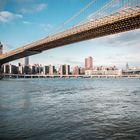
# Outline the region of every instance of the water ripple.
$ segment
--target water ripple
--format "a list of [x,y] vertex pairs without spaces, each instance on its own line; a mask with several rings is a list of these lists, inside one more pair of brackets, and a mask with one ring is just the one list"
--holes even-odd
[[134,140],[132,139],[139,140],[140,136],[140,94],[140,79],[125,79],[121,78],[115,79],[111,78],[107,79],[62,79],[55,79],[32,79],[6,80],[0,81],[0,140],[11,139],[16,139],[39,140],[39,139],[46,140]]

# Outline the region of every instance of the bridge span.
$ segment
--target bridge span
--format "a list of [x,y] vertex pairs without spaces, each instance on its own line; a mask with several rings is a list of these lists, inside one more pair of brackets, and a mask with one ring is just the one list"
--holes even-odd
[[107,16],[93,21],[89,21],[81,25],[76,26],[63,32],[58,33],[50,36],[47,36],[46,38],[39,40],[27,45],[4,54],[0,55],[0,65],[1,65],[8,62],[24,57],[40,53],[46,50],[52,49],[58,47],[82,41],[92,39],[109,35],[118,33],[132,30],[140,28],[140,5],[133,7],[128,7],[117,12],[113,14],[111,14]]

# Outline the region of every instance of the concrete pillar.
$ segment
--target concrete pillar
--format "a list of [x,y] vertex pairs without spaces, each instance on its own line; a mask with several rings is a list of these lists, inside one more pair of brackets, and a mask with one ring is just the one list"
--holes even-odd
[[12,65],[10,63],[9,68],[9,74],[12,74]]
[[6,64],[3,65],[4,69],[4,75],[6,72]]
[[2,79],[3,78],[2,73],[2,64],[0,64],[0,79]]

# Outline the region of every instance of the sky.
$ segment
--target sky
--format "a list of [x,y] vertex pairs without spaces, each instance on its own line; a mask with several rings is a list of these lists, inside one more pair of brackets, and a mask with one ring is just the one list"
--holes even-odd
[[[66,26],[62,26],[63,24],[93,0],[0,0],[0,40],[4,45],[4,52],[9,51],[38,40],[43,38],[53,33],[57,32],[60,27],[64,30],[69,28],[82,22],[88,19],[97,10],[102,6],[106,4],[110,0],[101,0],[95,3],[79,16],[74,20]],[[130,67],[140,67],[140,29],[131,31],[99,38],[81,42],[49,50],[37,55],[30,56],[30,64],[38,64],[47,65],[52,64],[58,66],[62,64],[68,64],[73,67],[77,65],[84,67],[84,58],[91,56],[93,57],[93,66],[111,66],[115,65],[121,68],[125,67],[126,63],[128,63]],[[20,61],[18,60],[10,63],[16,64]]]

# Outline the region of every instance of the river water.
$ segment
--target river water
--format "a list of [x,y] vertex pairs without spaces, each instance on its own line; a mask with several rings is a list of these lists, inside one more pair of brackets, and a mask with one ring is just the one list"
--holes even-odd
[[23,139],[30,140],[140,140],[140,79],[126,78],[117,78],[84,79],[80,78],[76,79],[72,78],[69,79],[65,78],[60,79],[55,78],[53,79],[27,79],[1,80],[0,83],[0,140],[6,140],[10,139],[17,140]]

